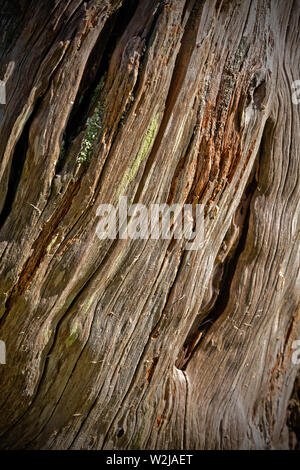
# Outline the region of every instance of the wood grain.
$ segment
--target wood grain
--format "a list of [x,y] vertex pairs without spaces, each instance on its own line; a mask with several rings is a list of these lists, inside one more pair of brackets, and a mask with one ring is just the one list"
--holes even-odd
[[[6,83],[7,105],[0,105],[0,337],[7,345],[7,365],[0,365],[0,448],[26,449],[275,449],[296,447],[299,436],[299,393],[295,383],[299,367],[291,362],[293,341],[300,339],[299,290],[299,107],[291,102],[292,82],[300,78],[299,1],[255,0],[87,1],[74,0],[36,3],[22,0],[5,3],[0,15],[0,78]],[[205,246],[197,251],[186,251],[184,240],[99,240],[96,234],[98,205],[116,202],[120,194],[148,206],[153,203],[202,203],[205,207]],[[86,118],[96,116],[98,125],[91,152],[82,157],[91,127]]]

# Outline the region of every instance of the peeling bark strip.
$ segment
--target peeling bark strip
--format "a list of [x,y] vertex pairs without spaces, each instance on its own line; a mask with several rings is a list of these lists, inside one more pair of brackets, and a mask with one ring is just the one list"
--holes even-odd
[[[275,449],[299,447],[299,366],[292,362],[293,342],[300,339],[299,298],[299,141],[300,107],[293,98],[300,68],[299,26],[300,1],[262,0],[167,0],[48,1],[6,0],[0,12],[0,81],[5,84],[6,104],[0,104],[0,339],[6,347],[6,364],[0,364],[0,447],[8,449]],[[206,245],[198,251],[184,251],[183,240],[99,240],[96,233],[99,204],[114,204],[123,194],[133,203],[204,204]]]

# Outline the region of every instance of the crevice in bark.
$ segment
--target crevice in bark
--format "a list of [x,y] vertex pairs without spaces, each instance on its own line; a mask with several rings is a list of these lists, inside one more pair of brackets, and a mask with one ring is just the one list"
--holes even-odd
[[[20,137],[16,143],[12,158],[8,185],[5,202],[0,215],[0,231],[3,226],[11,210],[17,191],[25,162],[27,152],[29,145],[29,138],[30,128],[33,121],[39,110],[39,108],[46,94],[50,87],[52,74],[54,70],[53,69],[49,75],[45,88],[40,93],[35,103],[34,108],[25,124]],[[61,29],[52,40],[44,54],[44,57],[47,57],[56,41]],[[36,72],[32,83],[34,83],[39,72]]]
[[58,211],[46,225],[33,245],[34,255],[27,260],[23,267],[21,273],[20,271],[18,282],[12,287],[6,300],[4,313],[0,319],[0,326],[2,328],[15,298],[22,294],[30,283],[34,276],[40,264],[47,252],[47,247],[50,242],[54,232],[58,226],[63,217],[68,211],[73,199],[77,193],[80,187],[80,183],[73,183],[70,187],[70,191],[65,195],[64,200]]
[[148,370],[146,376],[147,383],[150,384],[155,369],[159,359],[158,357],[154,357]]
[[[228,303],[230,294],[230,289],[240,255],[244,251],[249,225],[250,211],[251,201],[257,187],[256,172],[257,174],[257,164],[256,162],[251,173],[242,199],[236,213],[235,219],[239,219],[238,225],[240,226],[238,238],[230,249],[226,258],[222,263],[216,265],[214,278],[213,282],[214,286],[214,291],[218,293],[213,299],[208,308],[206,306],[206,312],[200,311],[193,323],[189,333],[183,346],[179,353],[175,364],[177,368],[184,371],[198,346],[211,327],[224,311]],[[202,317],[205,313],[205,318]]]
[[55,174],[61,173],[65,162],[65,156],[73,140],[85,127],[86,121],[97,98],[99,86],[106,76],[109,66],[110,60],[117,43],[131,20],[137,8],[137,0],[130,0],[110,16],[103,28],[90,55],[85,68],[77,94],[76,98],[63,135],[61,152],[56,167]]
[[[17,39],[19,31],[20,31],[23,19],[26,13],[26,9],[28,8],[28,5],[26,6],[24,1],[21,2],[16,0],[7,0],[1,5],[0,26],[1,35],[0,38],[0,61],[4,55],[11,51]],[[0,74],[2,71],[0,67]]]
[[31,125],[37,112],[43,98],[39,98],[36,103],[35,108],[32,113],[25,125],[22,133],[17,143],[16,144],[12,159],[7,191],[6,193],[6,197],[0,216],[0,231],[3,226],[6,220],[10,213],[20,181],[24,165],[29,144],[29,134]]
[[296,378],[292,394],[289,403],[287,413],[287,424],[289,431],[289,447],[294,450],[300,450],[300,371]]
[[200,19],[199,11],[202,9],[202,5],[199,6],[196,1],[192,6],[181,41],[181,45],[177,55],[169,88],[169,90],[165,105],[164,114],[150,153],[147,160],[146,165],[133,201],[135,203],[139,201],[142,191],[155,159],[155,156],[160,146],[171,116],[173,110],[189,67],[194,45],[196,44],[197,36],[197,26]]
[[[266,121],[263,132],[259,149],[242,198],[234,218],[240,229],[237,240],[236,239],[228,252],[225,259],[220,262],[216,267],[213,281],[214,291],[218,294],[213,296],[205,310],[200,311],[193,323],[185,342],[177,357],[176,363],[176,367],[181,370],[185,370],[189,361],[211,327],[224,311],[228,303],[230,294],[230,289],[240,255],[244,251],[249,227],[249,222],[251,205],[251,201],[256,190],[259,185],[260,191],[265,183],[265,176],[268,172],[267,167],[269,164],[270,146],[272,142],[274,129],[274,121],[269,117]],[[227,233],[225,239],[227,238]]]
[[185,3],[182,13],[181,18],[181,23],[183,23],[185,16],[188,11],[190,11],[193,6],[194,2],[194,0],[187,0]]
[[117,437],[120,438],[124,435],[124,429],[120,429],[117,434]]

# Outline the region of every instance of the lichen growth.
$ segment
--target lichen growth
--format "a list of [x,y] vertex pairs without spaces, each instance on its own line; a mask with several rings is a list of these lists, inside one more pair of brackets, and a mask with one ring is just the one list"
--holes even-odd
[[124,174],[119,187],[116,197],[117,201],[124,190],[130,183],[134,178],[142,162],[148,153],[150,149],[156,135],[158,127],[158,112],[153,118],[146,132],[136,157],[131,167]]
[[96,142],[100,137],[102,133],[103,128],[102,127],[102,117],[104,109],[104,106],[102,102],[99,102],[94,111],[92,117],[88,118],[86,123],[87,131],[83,140],[81,144],[80,152],[77,159],[79,163],[83,163],[89,160],[91,156]]
[[96,296],[96,294],[93,294],[89,299],[85,306],[85,312],[88,311],[94,300]]
[[78,337],[79,334],[77,326],[75,326],[71,332],[70,336],[66,339],[66,346],[69,347],[75,342]]
[[[103,116],[105,108],[104,101],[100,98],[97,104],[91,117],[87,118],[86,125],[86,133],[84,138],[82,141],[80,151],[77,160],[79,163],[83,163],[89,161],[93,151],[95,143],[99,140],[102,134],[103,130],[102,121],[103,123]],[[93,105],[97,100],[104,86],[105,78],[105,74],[99,82],[95,90],[91,99],[91,105]]]
[[49,244],[46,249],[46,251],[48,254],[55,243],[58,237],[58,232],[53,238]]
[[48,327],[49,326],[47,326],[43,333],[44,338],[46,342],[48,342],[51,336],[51,332]]

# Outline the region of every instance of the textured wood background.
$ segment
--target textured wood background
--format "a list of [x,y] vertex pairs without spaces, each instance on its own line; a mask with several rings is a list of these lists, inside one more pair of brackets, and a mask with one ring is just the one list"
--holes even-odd
[[[0,339],[7,343],[7,365],[0,365],[0,447],[44,449],[259,449],[295,447],[299,433],[299,384],[294,387],[299,367],[291,362],[293,340],[300,339],[299,298],[299,105],[292,104],[292,82],[300,78],[300,0],[218,0],[122,1],[40,0],[5,0],[0,15],[0,78],[6,83],[7,105],[0,105]],[[98,240],[96,211],[100,203],[115,203],[121,193],[140,203],[204,203],[206,246],[198,251],[185,251],[185,240]]]

